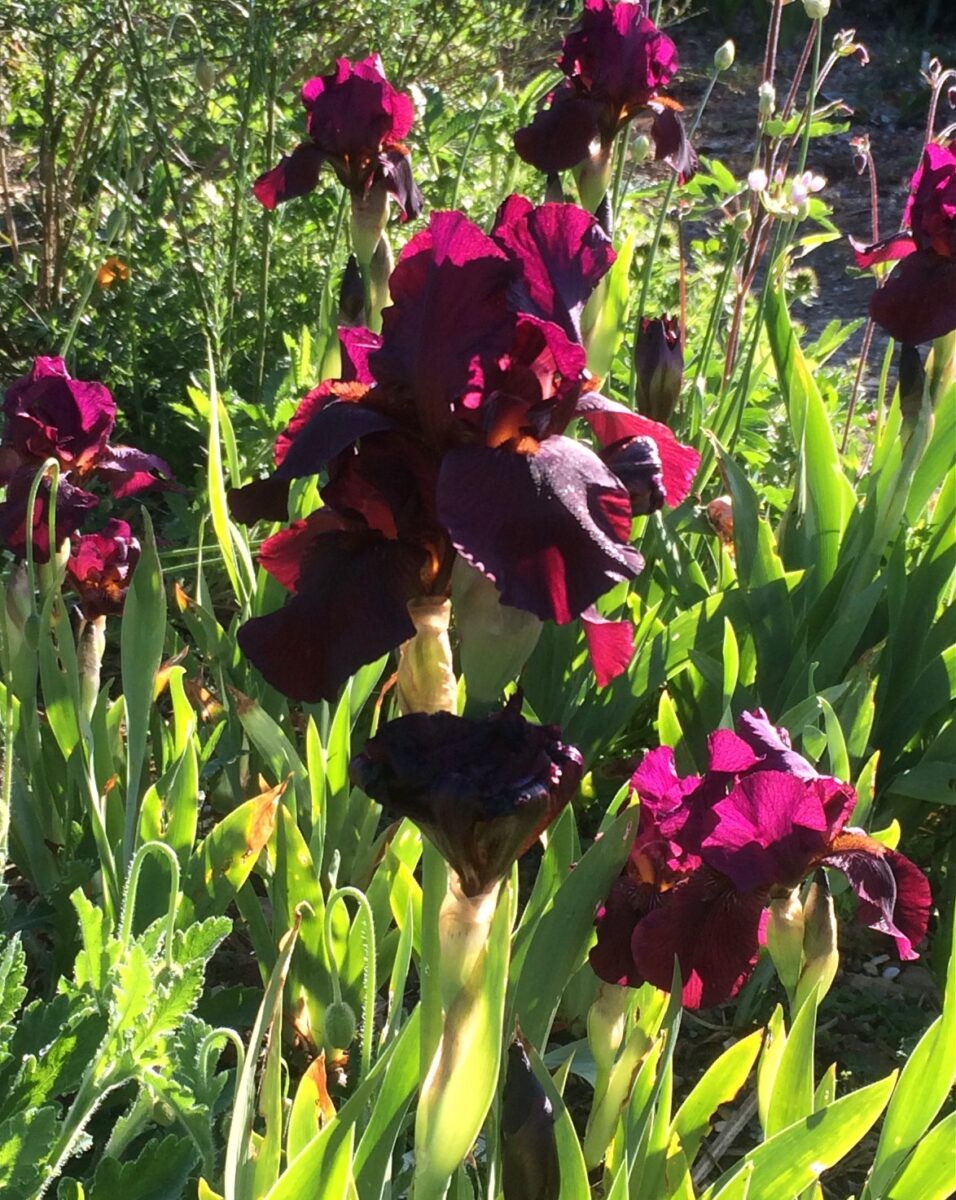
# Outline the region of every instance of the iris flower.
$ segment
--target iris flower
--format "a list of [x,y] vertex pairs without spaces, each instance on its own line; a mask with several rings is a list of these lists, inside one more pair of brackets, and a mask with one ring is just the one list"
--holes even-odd
[[549,175],[579,166],[596,154],[605,159],[618,133],[640,112],[653,114],[651,133],[658,159],[665,159],[680,173],[682,181],[691,177],[696,169],[696,157],[688,142],[674,104],[660,93],[677,71],[677,52],[673,42],[652,23],[642,3],[587,0],[577,29],[565,37],[558,65],[567,78],[549,95],[547,106],[540,110],[530,124],[515,133],[515,148],[522,159]]
[[101,616],[121,613],[132,573],[140,556],[140,546],[128,523],[122,520],[110,519],[102,531],[73,539],[67,565],[66,580],[79,599],[81,611],[88,621]]
[[421,194],[412,177],[409,152],[402,143],[414,120],[414,107],[411,97],[394,89],[385,77],[380,57],[374,54],[355,64],[344,58],[338,59],[335,72],[309,80],[302,89],[302,102],[306,110],[308,138],[276,167],[257,178],[252,190],[266,209],[315,189],[322,164],[328,162],[344,187],[357,199],[363,200],[377,187],[395,198],[404,220],[417,216],[421,208]]
[[[131,447],[110,444],[109,439],[115,423],[116,403],[102,382],[73,380],[60,357],[37,357],[29,373],[7,386],[3,406],[4,422],[0,450],[0,486],[6,486],[6,499],[0,506],[0,541],[18,555],[26,554],[26,505],[33,477],[43,463],[53,458],[60,466],[61,476],[57,493],[56,527],[59,541],[76,532],[86,513],[97,505],[97,497],[86,489],[96,479],[118,500],[152,488],[171,486],[172,471],[162,458]],[[37,561],[46,561],[50,553],[46,513],[50,489],[48,480],[40,488],[34,514],[34,539]]]
[[[327,472],[321,513],[286,544],[303,566],[286,574],[296,593],[283,611],[250,621],[239,636],[245,652],[275,686],[300,700],[331,696],[352,671],[411,635],[405,605],[411,597],[446,594],[455,553],[496,583],[501,602],[562,624],[583,616],[602,682],[626,663],[628,629],[600,619],[592,606],[614,583],[636,577],[643,560],[630,543],[632,515],[679,502],[688,493],[699,458],[667,429],[598,394],[586,370],[578,323],[587,298],[615,256],[596,220],[575,205],[534,205],[513,196],[502,206],[490,236],[458,212],[433,214],[430,226],[409,241],[391,278],[392,305],[384,311],[381,339],[365,330],[342,330],[345,367],[341,381],[327,381],[307,397],[277,447],[278,468],[272,480],[258,481],[233,498],[233,511],[243,519],[275,514],[292,478]],[[624,445],[638,438],[651,439],[653,452],[643,466],[644,491],[628,485],[635,468],[621,459],[621,476],[614,471]],[[339,556],[324,557],[332,538],[352,563],[363,546],[389,561],[382,577],[372,559],[354,579]],[[565,433],[577,418],[590,425],[606,457]],[[292,641],[289,610],[303,614]],[[269,540],[262,563],[270,570],[275,540]],[[331,649],[330,627],[341,640]]]
[[904,230],[869,247],[853,242],[857,265],[862,269],[881,262],[898,261],[884,284],[873,293],[869,307],[872,320],[901,343],[914,345],[932,340],[956,328],[956,142],[946,146],[930,143],[925,146],[921,163],[913,177],[903,218]]
[[469,720],[444,712],[411,714],[385,724],[351,763],[351,780],[396,816],[413,819],[456,872],[465,897],[480,896],[505,877],[513,864],[554,820],[573,795],[584,771],[580,752],[562,741],[558,727],[534,725],[522,718],[514,702],[481,721]]
[[757,959],[759,932],[764,908],[775,895],[787,894],[819,866],[841,869],[858,897],[858,920],[893,937],[901,959],[912,959],[927,927],[931,898],[925,875],[906,858],[846,824],[856,800],[852,787],[816,773],[810,762],[792,750],[786,733],[773,727],[762,710],[742,714],[736,733],[723,729],[711,735],[709,770],[702,776],[678,777],[672,750],[663,747],[646,755],[631,782],[642,803],[638,835],[627,864],[597,916],[598,939],[589,960],[604,981],[637,986],[646,981],[668,990],[677,956],[683,981],[683,1002],[689,1007],[711,1006],[731,997],[748,977]]

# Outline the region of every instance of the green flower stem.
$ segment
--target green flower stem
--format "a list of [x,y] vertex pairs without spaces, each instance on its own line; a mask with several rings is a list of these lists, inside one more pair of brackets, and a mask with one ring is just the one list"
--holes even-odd
[[487,94],[477,114],[475,121],[470,130],[465,146],[461,155],[448,208],[453,209],[457,208],[460,187],[463,177],[464,170],[482,122],[493,96]]
[[330,965],[334,1002],[341,1003],[341,987],[335,958],[332,931],[332,913],[337,902],[350,898],[355,900],[363,920],[363,948],[365,953],[361,1045],[361,1074],[364,1079],[371,1069],[374,1023],[374,1007],[377,988],[376,973],[376,940],[373,914],[367,896],[357,888],[346,886],[333,891],[326,906],[324,918],[324,934],[327,957]]
[[879,445],[882,439],[882,435],[889,377],[895,345],[894,339],[890,338],[887,343],[881,368],[877,399],[877,405],[876,422],[874,438],[874,445]]
[[113,1048],[107,1045],[97,1055],[85,1073],[62,1125],[61,1131],[48,1156],[49,1163],[42,1183],[32,1200],[41,1200],[58,1177],[74,1152],[87,1124],[108,1093],[127,1082],[130,1077],[129,1073],[108,1068],[104,1071],[109,1050]]
[[170,895],[167,910],[167,924],[164,948],[167,968],[173,968],[173,943],[179,899],[180,871],[179,861],[171,848],[163,842],[152,841],[143,844],[134,855],[127,878],[123,901],[120,923],[119,937],[123,954],[127,950],[132,934],[132,925],[141,867],[148,854],[157,854],[161,857],[166,857],[170,866]]
[[822,33],[823,21],[821,17],[815,21],[816,29],[816,37],[814,43],[810,80],[807,94],[803,133],[796,175],[802,174],[805,169],[807,159],[820,72]]

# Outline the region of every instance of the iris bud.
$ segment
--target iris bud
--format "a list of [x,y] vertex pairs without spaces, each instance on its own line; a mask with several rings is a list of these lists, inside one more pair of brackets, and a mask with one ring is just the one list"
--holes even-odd
[[409,604],[409,613],[416,630],[415,636],[401,646],[397,680],[397,690],[400,709],[404,714],[415,713],[455,712],[457,705],[457,683],[453,670],[452,653],[448,633],[451,610],[451,602],[441,597],[424,597]]
[[365,297],[363,281],[356,257],[353,253],[348,259],[341,283],[339,298],[339,324],[348,327],[355,327],[364,324],[364,311]]
[[105,634],[106,616],[102,615],[89,620],[84,620],[81,627],[77,647],[77,664],[79,680],[81,708],[88,720],[92,719],[99,693],[101,677],[101,666],[106,643]]
[[338,1050],[344,1049],[350,1045],[355,1036],[356,1028],[356,1022],[355,1015],[352,1009],[345,1001],[339,1000],[331,1004],[326,1010],[324,1020],[324,1036],[328,1047]]
[[627,1013],[631,994],[625,987],[617,984],[610,984],[602,981],[595,999],[588,1012],[587,1023],[587,1038],[597,1070],[598,1077],[604,1076],[606,1080],[623,1041]]
[[664,314],[656,319],[642,318],[635,343],[636,397],[638,412],[666,425],[672,414],[682,386],[684,361],[680,326],[677,318]]
[[533,1072],[527,1052],[520,1038],[516,1037],[509,1048],[507,1073],[503,1096],[501,1124],[502,1158],[502,1183],[504,1200],[557,1200],[561,1187],[553,1108],[541,1084]]
[[765,118],[770,116],[774,110],[775,104],[775,90],[773,85],[769,82],[763,82],[758,89],[758,112],[761,118]]
[[800,979],[802,961],[804,934],[804,914],[798,891],[796,889],[786,896],[775,898],[771,901],[766,935],[768,948],[779,978],[790,995]]
[[833,983],[839,964],[839,954],[837,944],[837,926],[832,896],[824,873],[821,869],[810,886],[804,908],[804,930],[803,951],[805,964],[797,986],[793,1010],[797,1011],[816,986],[818,990],[818,1000],[822,1000]]
[[727,39],[715,52],[713,60],[716,70],[720,72],[728,70],[733,64],[735,60],[735,45],[733,40]]

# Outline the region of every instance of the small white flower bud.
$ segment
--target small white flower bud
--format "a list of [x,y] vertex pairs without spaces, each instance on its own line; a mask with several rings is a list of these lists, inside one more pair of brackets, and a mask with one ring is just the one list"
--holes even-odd
[[828,15],[830,8],[830,0],[803,0],[803,5],[808,17],[812,20],[822,20]]
[[761,117],[765,118],[771,115],[774,110],[775,104],[775,90],[773,84],[766,80],[758,89],[758,112]]
[[735,60],[735,45],[733,41],[728,39],[715,51],[713,59],[714,65],[717,70],[721,72],[728,70],[733,64]]

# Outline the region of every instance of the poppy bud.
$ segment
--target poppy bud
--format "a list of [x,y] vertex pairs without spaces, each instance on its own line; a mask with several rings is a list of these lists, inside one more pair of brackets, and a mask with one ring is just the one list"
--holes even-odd
[[682,385],[684,360],[680,327],[677,319],[665,314],[658,318],[642,318],[635,345],[636,397],[638,412],[665,425],[670,419]]
[[454,676],[452,654],[448,633],[451,610],[451,601],[438,597],[423,597],[409,603],[409,613],[416,630],[415,636],[401,646],[396,688],[402,714],[417,713],[455,712],[457,705],[457,682]]
[[797,985],[793,1008],[797,1012],[816,986],[818,990],[818,1000],[822,1000],[833,983],[839,963],[839,954],[837,944],[837,927],[833,902],[825,872],[820,869],[809,888],[803,912],[804,918],[804,930],[803,951],[805,964]]
[[216,72],[214,66],[201,54],[195,65],[195,77],[202,91],[208,93],[214,85],[216,80]]
[[520,1038],[516,1037],[509,1048],[507,1073],[503,1094],[501,1125],[502,1159],[502,1181],[504,1200],[556,1200],[560,1192],[560,1174],[552,1106],[541,1084],[534,1074],[526,1049]]
[[812,20],[822,20],[828,15],[830,8],[830,0],[803,0],[804,8],[808,17]]
[[632,144],[632,151],[634,160],[637,165],[641,164],[652,154],[654,147],[652,139],[643,133],[635,138]]
[[769,905],[769,919],[766,932],[767,944],[775,969],[788,994],[792,994],[800,977],[802,960],[804,933],[804,912],[797,889],[785,896],[774,898]]
[[733,64],[735,60],[735,45],[733,40],[726,40],[715,52],[713,60],[716,71],[722,72],[728,70]]
[[340,1000],[332,1003],[326,1010],[324,1017],[324,1035],[327,1046],[332,1049],[341,1050],[347,1048],[355,1037],[356,1027],[356,1021],[353,1009],[344,1001]]

